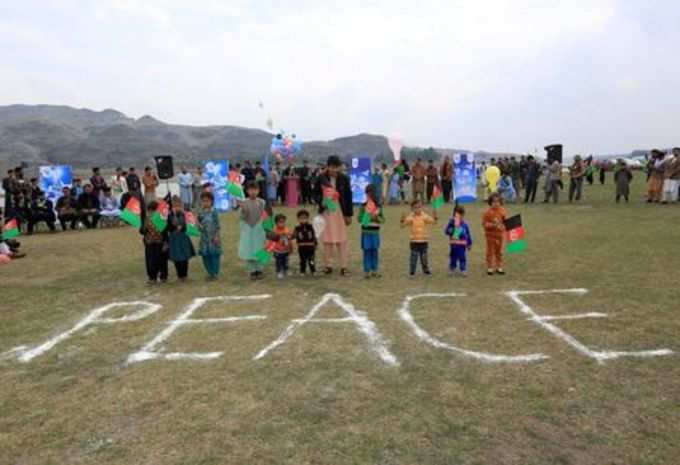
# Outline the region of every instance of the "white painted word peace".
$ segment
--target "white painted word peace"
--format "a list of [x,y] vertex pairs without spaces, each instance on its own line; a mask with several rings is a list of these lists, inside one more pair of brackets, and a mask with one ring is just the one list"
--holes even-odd
[[[291,336],[308,324],[315,323],[338,324],[352,324],[365,339],[367,348],[383,363],[391,367],[399,367],[399,360],[390,350],[386,341],[376,326],[365,313],[357,309],[338,294],[329,293],[324,295],[303,318],[292,320],[279,337],[254,355],[254,360],[260,360],[273,354],[279,346],[284,345]],[[208,303],[219,302],[235,305],[241,302],[255,302],[271,299],[270,295],[203,297],[194,299],[181,313],[153,338],[137,351],[127,356],[126,365],[152,360],[211,360],[222,356],[223,352],[165,352],[162,347],[164,342],[180,328],[186,326],[256,322],[268,319],[266,315],[253,315],[218,318],[195,318],[194,314]],[[635,351],[602,351],[591,349],[554,324],[555,321],[589,318],[605,318],[605,313],[585,313],[557,316],[539,315],[522,298],[527,295],[554,294],[581,295],[587,293],[587,289],[554,289],[549,290],[511,291],[504,293],[528,319],[573,348],[577,353],[601,363],[623,357],[651,357],[671,355],[673,351],[669,349],[662,349]],[[144,301],[116,302],[94,309],[68,331],[61,333],[34,347],[21,346],[4,353],[0,358],[14,358],[20,362],[27,363],[44,354],[86,327],[96,325],[108,325],[138,321],[160,311],[161,305]],[[416,323],[411,308],[412,302],[422,299],[452,299],[466,297],[464,293],[428,293],[406,296],[397,312],[399,317],[419,340],[432,346],[461,356],[488,363],[526,363],[549,359],[547,355],[540,353],[517,355],[497,354],[468,350],[437,339]],[[340,318],[317,318],[317,314],[327,303],[335,303],[347,316]],[[135,309],[130,313],[118,318],[107,318],[106,313],[122,307]]]

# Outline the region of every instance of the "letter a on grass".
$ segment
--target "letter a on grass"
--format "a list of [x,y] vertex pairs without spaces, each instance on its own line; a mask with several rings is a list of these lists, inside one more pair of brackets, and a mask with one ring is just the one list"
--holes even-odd
[[[293,320],[277,339],[258,353],[254,359],[257,360],[261,359],[276,348],[286,343],[288,339],[304,325],[308,323],[325,323],[329,324],[338,323],[351,323],[355,324],[360,333],[366,336],[369,349],[377,355],[386,365],[394,367],[399,366],[399,362],[395,356],[390,352],[385,341],[375,325],[363,312],[356,310],[354,306],[348,303],[338,294],[330,293],[324,295],[320,301],[313,307],[303,319]],[[334,303],[344,311],[347,317],[343,318],[314,318],[317,314],[326,304],[331,302]]]

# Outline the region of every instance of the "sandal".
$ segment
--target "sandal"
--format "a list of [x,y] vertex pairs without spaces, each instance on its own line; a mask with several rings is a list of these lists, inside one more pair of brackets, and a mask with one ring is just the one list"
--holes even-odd
[[323,271],[323,272],[325,275],[329,275],[332,274],[333,270],[331,267],[325,267]]
[[349,273],[347,269],[343,268],[341,268],[340,273],[340,275],[344,277],[349,276]]

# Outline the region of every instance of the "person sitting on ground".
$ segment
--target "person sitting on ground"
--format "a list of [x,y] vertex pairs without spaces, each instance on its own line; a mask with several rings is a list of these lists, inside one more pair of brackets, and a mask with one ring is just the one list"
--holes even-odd
[[100,212],[102,219],[102,224],[108,226],[114,226],[118,225],[121,212],[118,206],[118,203],[113,195],[111,188],[105,187],[102,192],[102,195],[100,201]]
[[62,190],[62,196],[57,201],[56,207],[58,219],[61,225],[63,231],[67,231],[66,223],[69,222],[72,230],[76,229],[78,219],[77,204],[77,200],[69,187],[64,187]]
[[41,191],[38,195],[36,199],[31,202],[31,211],[28,222],[28,235],[32,235],[34,231],[35,225],[41,222],[45,222],[52,233],[56,232],[55,223],[56,221],[53,204],[50,200],[46,198],[45,193]]
[[80,219],[87,229],[96,229],[100,216],[100,204],[99,199],[95,194],[91,183],[84,186],[84,191],[78,198],[78,207]]
[[11,260],[25,257],[24,253],[19,252],[19,250],[21,243],[14,239],[5,240],[1,239],[2,237],[3,226],[5,223],[4,211],[0,210],[0,265],[7,264],[11,262]]
[[517,195],[515,190],[513,181],[510,170],[505,170],[502,175],[497,185],[497,191],[502,197],[505,202],[515,202]]

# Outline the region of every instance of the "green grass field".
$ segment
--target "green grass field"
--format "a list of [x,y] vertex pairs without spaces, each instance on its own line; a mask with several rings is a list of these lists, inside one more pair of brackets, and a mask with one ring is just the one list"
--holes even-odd
[[[508,260],[506,277],[484,275],[481,202],[467,209],[475,243],[469,256],[470,276],[466,279],[447,276],[447,243],[439,225],[433,232],[430,256],[434,277],[407,278],[408,237],[397,221],[406,207],[387,207],[382,252],[383,279],[366,281],[362,276],[358,225],[351,226],[352,277],[292,277],[280,283],[270,273],[265,281],[252,283],[237,256],[237,216],[224,216],[223,277],[207,283],[200,260],[192,260],[189,283],[146,287],[140,236],[130,228],[22,237],[28,257],[0,269],[0,380],[0,464],[24,465],[51,464],[371,464],[672,465],[680,463],[680,322],[678,288],[680,206],[647,205],[642,201],[643,183],[638,173],[631,205],[613,203],[613,186],[587,186],[582,205],[509,205],[509,212],[522,212],[529,250]],[[126,358],[158,335],[194,298],[270,293],[274,298],[258,303],[209,304],[193,316],[202,319],[262,313],[264,321],[196,325],[179,329],[161,345],[165,352],[225,352],[220,358],[208,361],[155,360],[126,365]],[[303,318],[325,293],[336,292],[372,320],[401,365],[390,368],[368,348],[367,339],[353,324],[311,323],[301,327],[289,340],[258,361],[253,358],[295,319]],[[562,320],[553,323],[593,350],[638,350],[670,348],[675,355],[650,358],[622,358],[598,364],[526,318],[503,291],[588,288],[586,295],[536,295],[523,297],[533,310],[546,316],[605,311],[609,318]],[[5,352],[21,345],[34,347],[72,327],[95,307],[124,300],[143,300],[163,305],[160,311],[140,321],[86,327],[27,364]],[[397,314],[407,294],[465,292],[466,298],[414,300],[411,310],[418,324],[436,338],[468,350],[511,355],[542,353],[551,358],[527,364],[485,363],[422,343]],[[318,314],[322,319],[345,316],[340,308],[328,306]],[[122,308],[108,317],[131,311]]]

